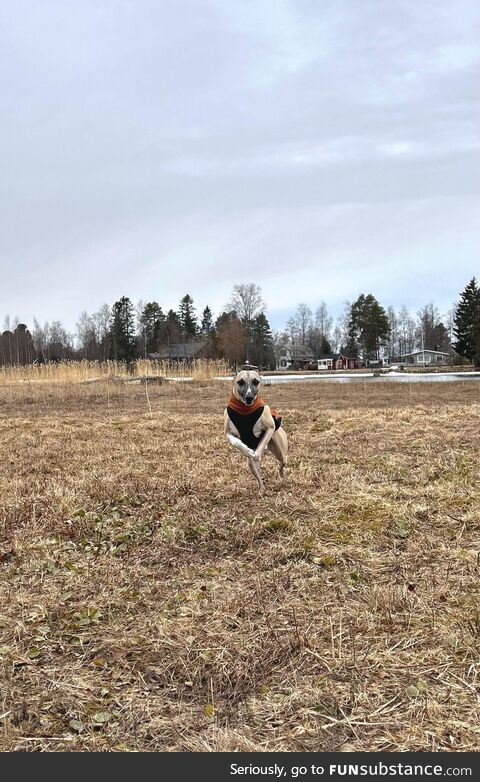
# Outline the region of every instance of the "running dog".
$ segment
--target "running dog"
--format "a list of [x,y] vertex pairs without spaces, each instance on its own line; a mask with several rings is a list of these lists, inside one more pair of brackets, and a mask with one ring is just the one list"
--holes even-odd
[[258,395],[261,379],[258,372],[250,370],[242,370],[235,376],[232,393],[226,407],[224,415],[226,437],[233,446],[239,450],[241,454],[247,457],[250,470],[256,479],[258,484],[259,493],[263,495],[264,487],[260,469],[260,462],[267,447],[279,463],[279,474],[283,479],[287,461],[288,444],[286,432],[281,425],[281,419],[277,412],[271,409]]

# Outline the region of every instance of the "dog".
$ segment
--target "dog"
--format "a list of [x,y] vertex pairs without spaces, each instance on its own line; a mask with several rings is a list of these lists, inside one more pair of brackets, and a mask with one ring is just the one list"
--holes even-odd
[[264,485],[260,469],[260,462],[267,448],[279,462],[279,476],[283,479],[287,465],[288,443],[287,436],[281,424],[281,417],[265,403],[258,395],[261,382],[261,377],[257,371],[249,370],[241,370],[235,376],[231,395],[224,413],[225,434],[229,442],[243,455],[247,457],[250,470],[256,479],[260,495],[264,493]]

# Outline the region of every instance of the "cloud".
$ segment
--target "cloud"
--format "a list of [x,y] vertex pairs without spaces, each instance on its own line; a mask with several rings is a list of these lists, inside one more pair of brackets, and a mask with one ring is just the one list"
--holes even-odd
[[86,0],[80,4],[22,1],[2,6],[0,22],[1,123],[2,210],[0,315],[61,319],[72,329],[79,313],[126,294],[135,299],[156,299],[169,308],[188,290],[201,308],[208,302],[217,312],[228,299],[233,283],[254,280],[261,285],[273,319],[301,301],[327,300],[333,308],[371,288],[387,303],[404,302],[414,308],[433,298],[444,309],[478,268],[479,220],[479,12],[477,3],[465,0],[456,3],[366,0],[361,5],[353,0],[246,0],[240,4],[201,0],[115,2]]

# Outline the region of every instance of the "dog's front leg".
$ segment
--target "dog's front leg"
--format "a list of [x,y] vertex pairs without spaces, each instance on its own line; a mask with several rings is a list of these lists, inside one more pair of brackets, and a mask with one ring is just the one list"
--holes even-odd
[[266,425],[268,426],[256,448],[253,458],[248,460],[250,470],[257,480],[260,495],[263,495],[264,490],[264,486],[260,468],[260,462],[266,447],[267,447],[269,442],[273,435],[275,430],[273,419],[272,420],[272,426]]
[[262,478],[260,469],[260,465],[258,457],[255,457],[248,460],[249,469],[257,480],[259,490],[259,494],[262,495],[264,491],[264,486]]
[[254,451],[244,443],[238,437],[233,434],[230,428],[230,421],[225,410],[224,421],[224,428],[225,434],[230,444],[240,451],[241,454],[249,459],[254,458]]
[[270,415],[271,421],[267,421],[267,428],[264,433],[256,448],[255,453],[255,459],[258,463],[263,456],[264,452],[268,445],[275,432],[275,424],[272,417]]
[[227,438],[232,445],[240,451],[240,453],[250,459],[255,456],[255,452],[245,444],[238,438],[231,433],[227,433]]

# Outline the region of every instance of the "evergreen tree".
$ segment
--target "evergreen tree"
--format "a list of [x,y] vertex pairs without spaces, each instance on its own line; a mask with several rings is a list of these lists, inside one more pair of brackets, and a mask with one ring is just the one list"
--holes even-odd
[[326,336],[323,334],[319,336],[318,351],[318,355],[323,355],[333,353],[332,345]]
[[182,337],[182,333],[179,316],[176,312],[170,309],[167,314],[165,326],[165,337],[166,343],[170,345],[176,343],[180,341]]
[[252,322],[251,335],[251,362],[261,367],[275,367],[275,356],[272,332],[268,321],[264,313],[260,313]]
[[207,305],[202,313],[202,317],[200,329],[201,333],[206,336],[213,330],[213,317],[212,312],[208,305]]
[[458,354],[465,357],[469,360],[474,362],[476,366],[480,366],[480,289],[475,278],[472,278],[461,294],[454,318],[454,330],[455,340],[454,347]]
[[180,326],[184,340],[188,341],[192,339],[196,336],[198,329],[197,320],[192,298],[188,293],[181,299],[179,307],[178,315]]
[[135,323],[134,308],[130,299],[124,296],[113,305],[111,316],[112,353],[115,360],[122,361],[126,361],[129,365],[135,357]]
[[32,363],[35,358],[35,351],[32,337],[26,325],[22,323],[18,324],[13,332],[7,329],[0,336],[0,365],[24,365]]
[[361,294],[357,300],[352,306],[348,332],[349,340],[349,347],[355,345],[360,347],[363,361],[380,358],[380,349],[385,343],[389,334],[389,322],[387,314],[384,309],[372,294]]
[[165,322],[165,317],[160,306],[156,301],[149,302],[144,305],[140,314],[140,323],[142,342],[142,351],[146,357],[149,353],[154,353],[158,351],[161,339],[162,328]]

